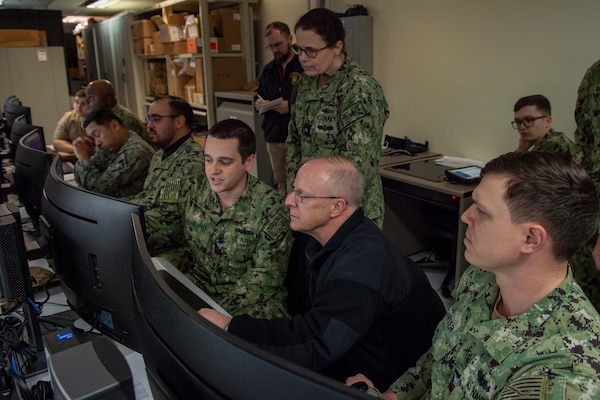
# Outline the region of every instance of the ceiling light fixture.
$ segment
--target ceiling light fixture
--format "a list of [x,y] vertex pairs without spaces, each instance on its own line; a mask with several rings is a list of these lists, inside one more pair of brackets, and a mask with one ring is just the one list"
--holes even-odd
[[96,1],[91,2],[88,4],[84,3],[87,8],[106,8],[117,3],[119,1],[117,0],[98,0]]

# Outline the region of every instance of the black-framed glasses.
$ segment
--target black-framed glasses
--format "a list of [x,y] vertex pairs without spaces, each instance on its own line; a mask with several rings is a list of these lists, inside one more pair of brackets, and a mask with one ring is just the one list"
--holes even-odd
[[159,123],[162,118],[175,118],[181,115],[163,115],[154,114],[146,116],[146,122],[148,123],[152,122],[153,123]]
[[284,43],[284,41],[280,41],[275,43],[266,45],[265,48],[268,50],[274,50],[280,48]]
[[516,119],[513,121],[511,121],[511,124],[514,129],[518,129],[521,124],[528,128],[534,125],[534,121],[540,119],[548,117],[545,114],[544,116],[534,117],[527,117],[522,120]]
[[310,47],[304,48],[301,47],[296,44],[295,44],[291,46],[292,50],[296,55],[300,56],[303,51],[308,57],[312,58],[316,58],[318,54],[318,52],[322,50],[330,47],[331,46],[326,46],[319,49],[315,49]]
[[305,199],[334,199],[341,198],[338,196],[315,196],[307,195],[297,190],[292,190],[297,200],[301,203],[303,203]]

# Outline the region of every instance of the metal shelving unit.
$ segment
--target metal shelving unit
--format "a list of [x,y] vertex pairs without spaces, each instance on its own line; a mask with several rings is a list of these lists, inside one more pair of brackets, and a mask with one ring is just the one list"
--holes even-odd
[[[210,49],[210,39],[212,35],[209,22],[211,9],[235,6],[239,7],[242,48],[240,53],[213,53],[207,50],[197,54],[155,55],[138,56],[144,69],[144,94],[146,105],[151,102],[153,96],[148,96],[148,89],[147,64],[148,60],[165,59],[163,60],[192,59],[203,64],[205,105],[192,104],[196,114],[205,117],[208,128],[216,122],[216,100],[214,95],[213,74],[213,59],[218,58],[242,57],[246,82],[250,82],[255,79],[254,74],[255,57],[254,51],[251,4],[257,4],[259,0],[243,0],[225,1],[203,0],[194,1],[182,0],[169,0],[157,4],[153,7],[136,13],[138,17],[147,18],[152,15],[162,15],[164,20],[169,14],[183,11],[187,11],[198,15],[203,49]],[[173,89],[169,87],[169,94]]]

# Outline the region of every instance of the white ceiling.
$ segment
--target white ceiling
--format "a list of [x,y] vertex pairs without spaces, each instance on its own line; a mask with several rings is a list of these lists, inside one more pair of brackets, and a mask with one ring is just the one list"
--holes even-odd
[[92,9],[79,6],[86,0],[6,0],[0,1],[3,4],[0,9],[28,9],[61,10],[63,16],[71,15],[82,16],[111,16],[125,10],[141,10],[153,7],[157,4],[157,0],[120,0],[115,5],[102,9],[98,8]]

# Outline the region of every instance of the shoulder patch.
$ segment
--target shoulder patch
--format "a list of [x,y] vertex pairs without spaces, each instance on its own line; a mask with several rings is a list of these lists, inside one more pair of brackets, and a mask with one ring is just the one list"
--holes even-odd
[[177,202],[180,188],[181,184],[181,178],[169,178],[165,183],[162,189],[160,194],[162,202],[166,203],[170,203]]
[[515,399],[532,400],[541,400],[546,398],[549,382],[548,377],[543,375],[538,375],[536,376],[529,376],[516,379],[508,383],[497,398],[499,400]]
[[289,225],[289,219],[287,213],[283,211],[278,211],[268,223],[264,230],[265,233],[271,238],[275,238],[279,236],[286,230]]

